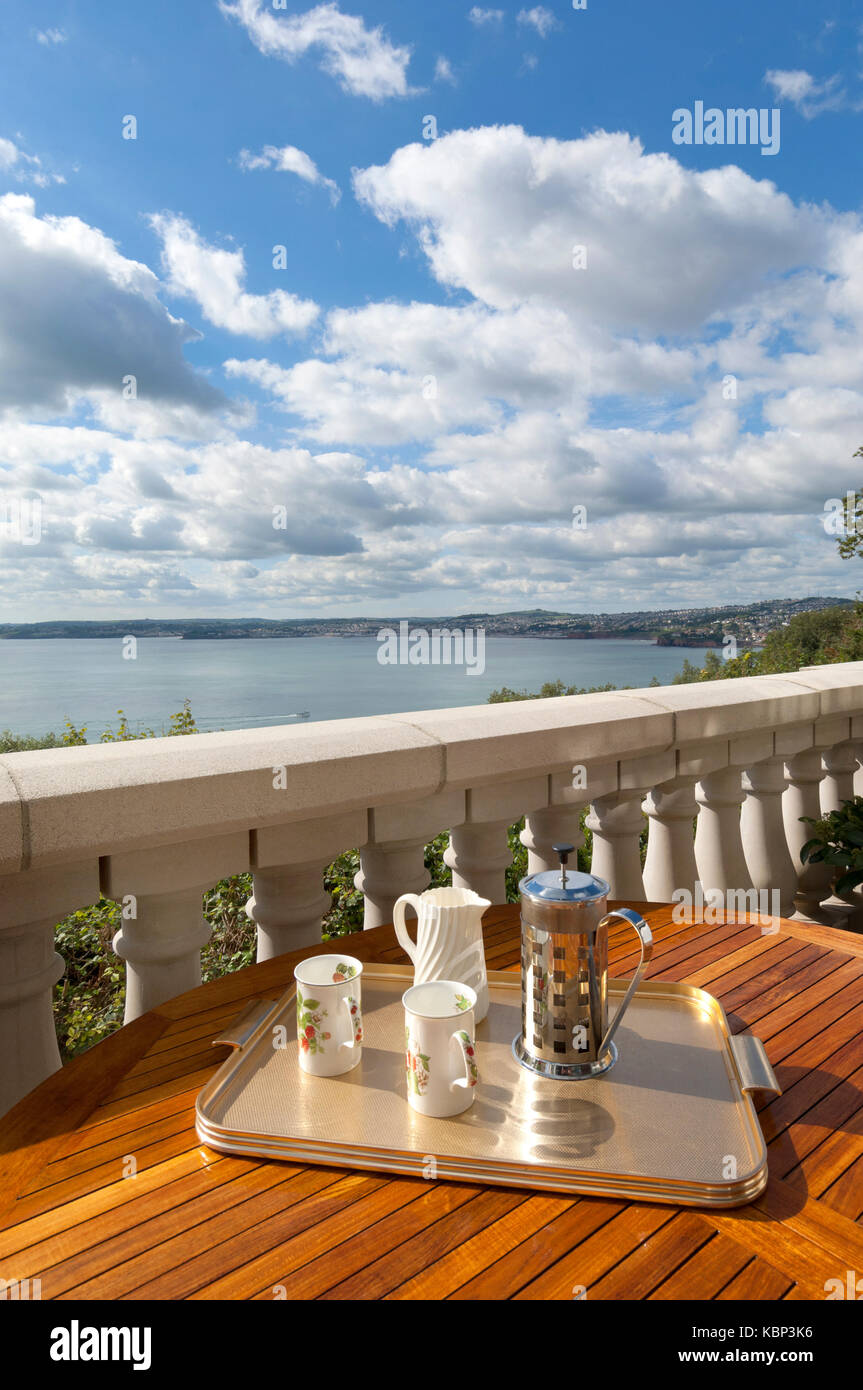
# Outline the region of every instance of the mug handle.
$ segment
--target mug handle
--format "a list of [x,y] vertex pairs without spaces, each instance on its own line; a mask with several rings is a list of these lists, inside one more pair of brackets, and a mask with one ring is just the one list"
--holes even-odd
[[479,1078],[477,1064],[475,1058],[475,1044],[466,1030],[458,1030],[452,1034],[452,1041],[457,1042],[461,1050],[465,1073],[464,1078],[457,1078],[450,1083],[450,1091],[459,1088],[465,1089],[477,1085]]
[[401,896],[394,905],[393,912],[393,923],[397,939],[413,964],[416,962],[416,951],[419,944],[413,942],[408,933],[405,921],[405,908],[408,904],[413,907],[419,920],[422,908],[422,903],[419,895],[407,893]]
[[[351,1032],[351,1037],[339,1046],[353,1049],[361,1043],[362,1039],[362,1016],[361,1007],[357,1004],[357,1012],[356,1016],[350,1012],[352,1007],[356,1002],[347,996],[343,996],[343,1002],[348,1010],[349,1021]],[[358,1040],[356,1034],[357,1027],[359,1027],[360,1033],[360,1037]]]
[[643,977],[653,952],[653,939],[651,931],[645,920],[635,910],[622,908],[609,911],[598,924],[601,928],[613,919],[618,918],[630,924],[637,932],[641,943],[641,959],[612,1022],[608,1029],[599,1049],[598,1056],[604,1056],[639,984]]

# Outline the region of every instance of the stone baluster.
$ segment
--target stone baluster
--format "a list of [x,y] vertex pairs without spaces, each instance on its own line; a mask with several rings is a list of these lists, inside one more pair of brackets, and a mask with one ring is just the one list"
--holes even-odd
[[788,846],[783,819],[783,798],[786,788],[785,760],[796,749],[802,749],[812,737],[811,725],[798,730],[790,729],[776,731],[773,755],[744,769],[742,784],[745,794],[740,825],[745,857],[753,885],[759,894],[759,911],[772,916],[789,916],[793,911],[798,882],[798,874]]
[[[826,749],[822,755],[823,776],[820,791],[821,810],[823,815],[842,809],[843,802],[853,799],[854,793],[854,777],[857,767],[857,752],[859,745],[856,740],[848,739]],[[852,889],[839,895],[835,891],[822,904],[828,914],[840,913],[843,918],[842,927],[857,929],[863,917],[863,902],[860,889]]]
[[[618,770],[616,762],[576,766],[571,773],[556,773],[549,776],[548,806],[528,812],[520,839],[528,851],[527,871],[529,876],[559,868],[559,860],[553,849],[553,844],[570,843],[579,852],[584,846],[584,835],[581,824],[583,812],[594,798],[618,790]],[[574,855],[569,862],[574,868],[577,860]]]
[[323,917],[331,908],[332,898],[324,889],[323,880],[325,869],[342,851],[364,846],[368,835],[368,812],[361,810],[331,817],[262,828],[252,832],[251,857],[253,876],[253,893],[244,910],[257,926],[257,961],[268,960],[302,946],[320,944]]
[[258,962],[271,959],[302,946],[320,943],[322,936],[322,921],[332,904],[332,896],[323,889],[323,874],[330,860],[317,860],[306,863],[275,868],[256,868],[253,875],[253,891],[245,906],[245,913],[256,925],[256,958]]
[[[524,829],[520,833],[520,842],[528,849],[527,872],[529,876],[559,868],[561,863],[551,848],[553,844],[572,844],[576,853],[584,848],[585,839],[581,823],[583,807],[558,807],[537,810],[527,815]],[[578,858],[573,854],[569,867],[574,868]]]
[[611,897],[621,900],[635,901],[644,899],[639,837],[644,823],[641,804],[644,790],[635,795],[617,793],[595,800],[585,824],[593,833],[593,850],[590,872],[609,883]]
[[471,889],[494,904],[504,903],[506,899],[506,871],[513,861],[507,838],[509,827],[530,808],[546,802],[548,797],[548,777],[538,777],[515,782],[467,790],[464,823],[451,829],[449,845],[444,853],[444,861],[451,868],[453,886]]
[[696,795],[696,785],[710,775],[728,766],[728,740],[711,739],[685,743],[676,751],[674,775],[656,784],[645,799],[644,808],[650,823],[644,875],[645,893],[650,901],[671,901],[685,909],[697,907],[700,884],[693,826],[701,810]]
[[856,755],[857,761],[852,780],[854,796],[863,796],[863,716],[852,716],[851,721],[850,732]]
[[813,723],[812,746],[792,756],[784,766],[788,784],[782,797],[782,815],[785,821],[785,840],[798,874],[798,890],[795,895],[795,917],[802,922],[821,922],[835,925],[835,916],[821,905],[830,895],[832,866],[819,863],[803,863],[799,851],[812,837],[812,826],[807,826],[800,817],[809,816],[816,821],[821,815],[821,782],[824,776],[824,766],[821,757],[826,750],[849,736],[849,720],[833,714]]
[[831,915],[822,909],[821,904],[829,896],[832,873],[830,866],[820,863],[803,863],[800,857],[800,849],[812,835],[812,827],[801,822],[802,815],[817,819],[821,815],[820,788],[823,772],[820,750],[812,748],[790,757],[785,766],[787,785],[783,800],[783,811],[787,841],[793,862],[798,866],[798,880],[794,898],[795,910],[793,916],[801,920],[828,924],[833,922]]
[[424,846],[432,836],[423,836],[409,841],[391,841],[383,845],[369,844],[361,851],[360,860],[361,866],[354,878],[355,885],[364,895],[364,929],[368,930],[391,921],[395,901],[404,893],[419,894],[429,885],[430,879],[424,863]]
[[[851,728],[852,744],[856,760],[856,764],[852,779],[852,792],[855,797],[863,796],[863,718],[854,715],[851,720]],[[853,924],[859,928],[863,917],[863,885],[853,890],[855,905],[854,915],[855,919]]]
[[690,775],[676,777],[654,787],[645,798],[643,809],[649,820],[648,848],[643,873],[645,898],[649,901],[664,902],[676,900],[674,895],[684,891],[693,897],[698,874],[694,846],[694,823],[698,810],[694,792],[696,777]]
[[0,877],[0,1115],[61,1066],[53,1015],[53,988],[64,972],[65,963],[54,947],[55,925],[68,913],[96,902],[100,896],[98,860],[90,863],[35,870]]
[[856,740],[849,739],[838,743],[825,750],[822,755],[822,766],[823,774],[820,790],[820,806],[823,815],[840,810],[844,801],[853,799],[854,793],[854,777],[858,764],[857,752],[859,746]]
[[753,887],[742,844],[740,825],[741,807],[745,797],[740,764],[733,764],[708,774],[699,781],[696,788],[696,801],[700,807],[695,838],[695,851],[700,883],[705,894],[720,894],[727,901],[726,894],[752,891]]
[[444,852],[444,861],[452,871],[452,886],[472,890],[492,903],[506,902],[506,870],[513,860],[507,842],[507,832],[511,822],[503,818],[497,821],[454,828],[451,832],[449,844]]
[[404,893],[420,893],[429,884],[429,875],[424,864],[424,847],[442,830],[461,824],[465,814],[465,792],[461,790],[438,793],[420,802],[374,808],[369,811],[368,838],[360,853],[360,869],[354,880],[356,886],[365,896],[364,928],[368,929],[391,922],[394,903]]
[[126,961],[126,1024],[166,1000],[201,984],[200,952],[212,933],[203,915],[202,894],[222,878],[249,869],[249,833],[242,831],[201,840],[113,855],[102,861],[102,891],[121,904],[122,926],[113,939],[114,950]]
[[640,838],[645,822],[642,801],[655,784],[670,780],[675,774],[675,752],[665,752],[619,763],[618,791],[594,799],[586,824],[593,834],[592,872],[609,883],[611,897],[618,900],[637,901],[645,898],[641,859]]
[[814,722],[812,729],[812,746],[792,755],[785,764],[787,784],[783,799],[783,813],[787,844],[798,873],[798,884],[794,899],[796,911],[792,916],[801,920],[835,925],[835,916],[821,906],[829,896],[833,872],[831,866],[819,863],[801,863],[800,852],[803,844],[812,837],[812,827],[802,822],[801,817],[820,818],[822,814],[821,801],[821,784],[824,773],[821,753],[848,738],[849,719],[841,716],[826,716]]

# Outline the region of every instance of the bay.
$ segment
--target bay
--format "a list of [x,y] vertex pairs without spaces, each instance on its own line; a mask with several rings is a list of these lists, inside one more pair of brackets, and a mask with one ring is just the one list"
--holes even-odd
[[61,733],[66,719],[87,727],[87,739],[95,742],[106,727],[117,723],[117,710],[123,708],[133,730],[144,727],[160,732],[186,697],[201,731],[293,723],[302,711],[315,721],[485,703],[490,692],[502,685],[536,692],[545,681],[562,680],[565,685],[646,687],[654,676],[668,685],[687,659],[702,666],[706,649],[659,647],[649,641],[614,639],[581,640],[486,637],[484,673],[469,676],[464,667],[384,665],[378,663],[379,643],[372,637],[306,637],[285,639],[183,640],[168,638],[138,639],[136,659],[124,659],[122,642],[115,639],[0,640],[0,727],[21,734]]

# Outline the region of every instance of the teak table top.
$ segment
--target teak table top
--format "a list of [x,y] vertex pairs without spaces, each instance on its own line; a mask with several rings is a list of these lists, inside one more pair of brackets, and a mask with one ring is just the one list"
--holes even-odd
[[[753,1204],[734,1210],[703,1210],[367,1173],[221,1155],[200,1145],[194,1129],[195,1096],[229,1052],[210,1043],[253,996],[279,997],[308,948],[237,972],[169,1001],[121,1030],[47,1080],[0,1122],[0,1279],[40,1278],[42,1299],[502,1298],[571,1300],[577,1285],[595,1299],[825,1299],[825,1282],[863,1271],[863,938],[824,927],[783,921],[777,934],[763,934],[756,920],[740,916],[718,926],[674,924],[670,906],[637,904],[652,926],[657,945],[648,975],[702,986],[722,1000],[733,1032],[749,1029],[762,1039],[784,1094],[759,1106],[769,1157],[770,1184]],[[519,969],[518,907],[490,908],[483,921],[489,967]],[[367,961],[405,961],[389,926],[350,937],[350,952]],[[637,941],[624,927],[612,936],[612,973],[627,975],[636,964]],[[343,952],[343,937],[321,948]]]

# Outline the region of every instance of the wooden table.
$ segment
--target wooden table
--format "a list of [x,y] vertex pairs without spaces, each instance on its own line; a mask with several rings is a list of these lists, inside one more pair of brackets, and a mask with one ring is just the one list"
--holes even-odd
[[[649,974],[703,986],[722,1000],[734,1031],[750,1028],[763,1040],[784,1092],[759,1111],[769,1150],[770,1184],[756,1203],[731,1211],[701,1210],[406,1178],[219,1155],[200,1146],[193,1125],[195,1095],[228,1053],[210,1042],[253,995],[279,996],[307,949],[236,973],[174,999],[124,1028],[50,1078],[0,1122],[0,1278],[41,1277],[43,1299],[466,1298],[572,1299],[574,1285],[586,1285],[589,1299],[825,1299],[825,1281],[863,1270],[863,938],[821,927],[783,921],[779,934],[763,935],[756,919],[737,918],[719,926],[673,924],[669,905],[628,904],[645,912],[658,941]],[[518,908],[490,908],[484,922],[488,964],[518,969]],[[351,937],[350,951],[366,960],[404,961],[390,926]],[[633,935],[623,927],[612,936],[614,973],[627,974],[636,963]]]

